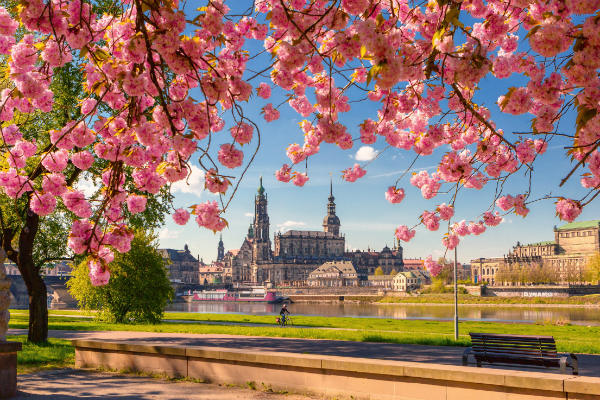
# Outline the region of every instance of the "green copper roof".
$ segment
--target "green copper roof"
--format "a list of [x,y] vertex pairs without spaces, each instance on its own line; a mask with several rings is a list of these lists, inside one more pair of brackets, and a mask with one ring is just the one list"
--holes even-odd
[[559,231],[564,230],[580,229],[589,228],[599,227],[600,225],[600,220],[590,220],[592,221],[587,221],[575,222],[564,225],[556,229]]
[[528,244],[525,246],[542,246],[555,244],[555,242],[553,241],[544,241],[540,242]]
[[262,175],[260,178],[260,184],[258,189],[258,193],[262,195],[262,193],[263,195],[265,190],[262,183]]

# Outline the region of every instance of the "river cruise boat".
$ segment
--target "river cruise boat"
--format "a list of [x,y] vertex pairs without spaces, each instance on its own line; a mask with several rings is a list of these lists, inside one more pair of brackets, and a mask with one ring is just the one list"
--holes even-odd
[[222,289],[210,290],[194,291],[192,299],[194,301],[205,301],[228,302],[258,302],[277,303],[282,302],[284,298],[276,295],[275,291],[269,291],[262,287],[249,287],[247,288],[240,288],[237,290],[232,290]]

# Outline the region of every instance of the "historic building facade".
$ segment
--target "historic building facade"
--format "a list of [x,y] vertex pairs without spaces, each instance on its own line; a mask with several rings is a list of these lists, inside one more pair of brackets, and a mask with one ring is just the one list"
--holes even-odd
[[344,256],[345,240],[344,236],[340,234],[340,221],[335,212],[335,204],[331,186],[327,207],[327,213],[323,221],[323,231],[293,230],[283,233],[279,232],[275,234],[273,247],[270,237],[270,225],[268,213],[268,198],[261,179],[255,199],[255,208],[254,219],[240,248],[226,253],[223,258],[225,264],[231,267],[232,282],[262,283],[269,282],[276,284],[306,281],[309,273],[327,261],[342,260]]
[[363,276],[360,276],[360,272],[355,267],[351,261],[331,261],[323,264],[309,273],[307,280],[308,286],[321,287],[336,287],[359,286],[361,281],[362,281],[367,277]]
[[554,280],[561,283],[576,282],[583,282],[586,266],[589,258],[600,251],[600,220],[593,220],[566,224],[560,227],[554,227],[554,241],[548,241],[529,244],[524,245],[518,242],[507,256],[499,258],[482,258],[471,261],[471,274],[474,282],[484,282],[492,285],[501,284],[497,276],[499,272],[504,273],[516,268],[539,268],[547,270]]
[[200,260],[194,257],[191,253],[187,244],[186,243],[184,250],[166,249],[158,249],[164,261],[165,265],[169,273],[169,279],[173,282],[191,284],[199,284],[199,269],[202,264]]
[[404,269],[403,250],[399,244],[397,244],[391,249],[386,245],[380,252],[368,250],[364,251],[356,250],[352,252],[346,252],[344,257],[351,259],[357,267],[362,270],[366,270],[369,275],[373,275],[378,267],[381,267],[385,275],[392,274],[394,270],[396,273],[401,271]]
[[268,213],[268,198],[261,179],[255,198],[254,219],[240,248],[225,252],[221,240],[219,243],[218,256],[223,252],[223,265],[231,270],[231,279],[233,283],[249,283],[260,284],[268,282],[275,284],[304,285],[310,273],[329,261],[341,262],[346,261],[353,263],[361,279],[379,267],[389,274],[392,270],[401,271],[403,263],[402,258],[402,248],[398,244],[391,249],[386,246],[382,251],[345,252],[345,236],[340,232],[341,222],[336,213],[336,205],[331,184],[322,231],[296,230],[275,233],[273,243],[270,239],[270,225]]

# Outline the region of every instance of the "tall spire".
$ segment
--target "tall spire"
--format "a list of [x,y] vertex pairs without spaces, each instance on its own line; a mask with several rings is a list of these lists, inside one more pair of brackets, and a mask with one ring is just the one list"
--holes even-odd
[[265,189],[264,189],[262,181],[262,176],[260,176],[260,182],[258,190],[258,192],[260,195],[264,194]]
[[334,234],[335,236],[339,236],[340,221],[336,214],[335,209],[336,206],[334,201],[335,199],[333,195],[332,184],[332,177],[330,180],[330,195],[328,199],[329,201],[327,205],[327,214],[323,221],[323,228],[325,232],[329,232]]
[[220,238],[218,245],[218,248],[217,261],[223,261],[224,257],[224,245],[222,239],[222,235],[221,233]]

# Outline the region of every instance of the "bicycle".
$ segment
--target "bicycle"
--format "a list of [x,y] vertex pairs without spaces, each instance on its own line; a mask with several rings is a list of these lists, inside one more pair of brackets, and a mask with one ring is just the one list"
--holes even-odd
[[277,323],[280,327],[287,326],[293,326],[293,322],[290,316],[289,315],[284,318],[280,317],[277,318]]

